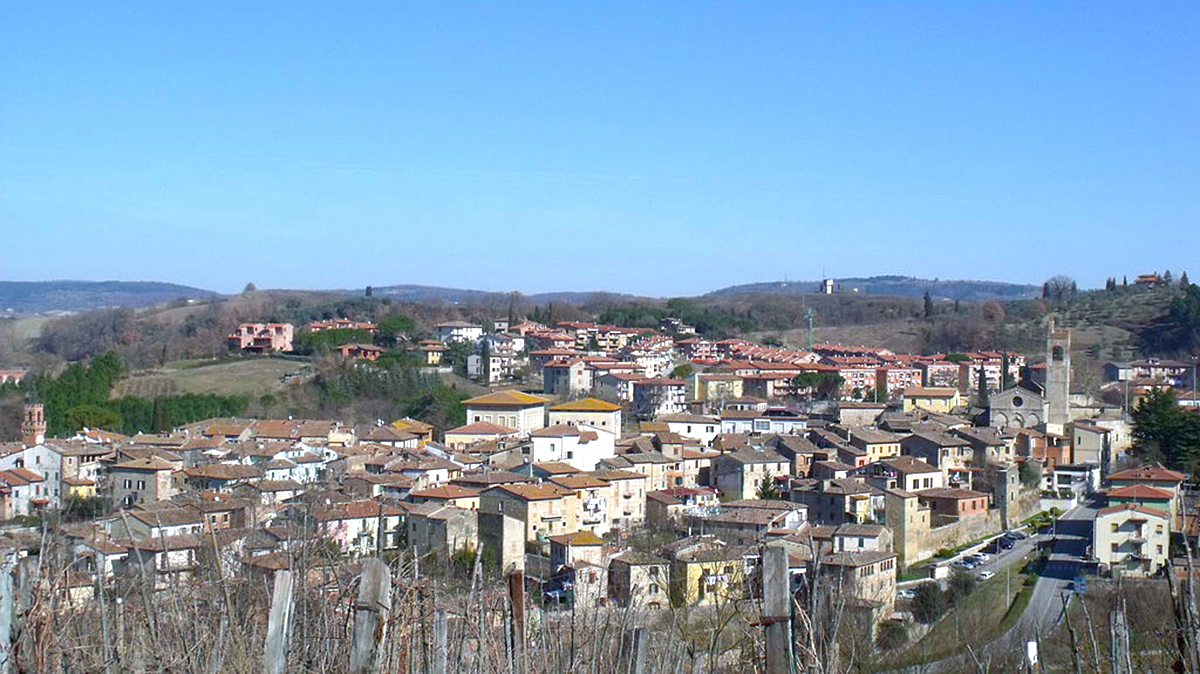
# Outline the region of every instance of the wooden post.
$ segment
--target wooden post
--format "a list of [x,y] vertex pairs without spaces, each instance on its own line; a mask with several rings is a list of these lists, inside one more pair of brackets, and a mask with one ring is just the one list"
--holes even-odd
[[435,611],[434,620],[434,665],[433,670],[434,674],[447,674],[449,644],[448,643],[448,636],[447,615],[445,610],[439,609]]
[[516,674],[523,674],[527,671],[526,650],[525,592],[523,571],[518,570],[508,574],[508,589],[512,618],[511,628],[512,640],[512,671]]
[[264,650],[264,674],[282,674],[286,669],[286,654],[285,649],[288,638],[293,600],[293,579],[291,570],[277,570],[274,575],[274,589]]
[[792,597],[790,587],[788,557],[786,548],[778,545],[768,545],[764,550],[762,580],[764,603],[764,615],[762,620],[766,633],[766,673],[771,674],[792,674],[794,670],[791,612]]
[[13,650],[12,645],[14,606],[14,596],[13,571],[16,555],[10,551],[5,551],[3,559],[0,563],[0,673],[7,674],[15,669],[12,659]]
[[374,671],[377,644],[383,639],[386,625],[386,619],[391,609],[391,578],[389,568],[378,558],[370,558],[365,561],[361,577],[358,596],[355,606],[355,616],[350,658],[350,674],[367,674]]
[[622,654],[618,661],[625,667],[621,670],[629,674],[644,674],[645,670],[644,664],[647,636],[646,627],[637,627],[627,631],[622,640]]

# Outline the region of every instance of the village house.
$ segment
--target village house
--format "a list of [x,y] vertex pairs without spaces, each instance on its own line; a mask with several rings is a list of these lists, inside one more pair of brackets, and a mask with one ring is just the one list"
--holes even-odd
[[713,488],[701,487],[675,487],[645,493],[646,524],[651,527],[677,526],[682,524],[684,513],[693,508],[711,508],[719,503],[718,495]]
[[792,478],[786,482],[784,493],[787,500],[803,504],[808,507],[809,521],[818,524],[826,524],[837,525],[849,523],[865,523],[872,519],[878,509],[875,502],[880,497],[881,491],[862,481],[852,478],[812,479]]
[[462,321],[448,321],[437,325],[438,338],[444,345],[453,342],[463,342],[476,345],[484,336],[484,330],[481,326]]
[[318,533],[332,540],[344,554],[359,556],[375,555],[386,551],[399,549],[403,534],[405,510],[369,499],[337,503],[329,503],[313,508],[312,518]]
[[464,450],[481,443],[492,441],[502,438],[515,438],[520,434],[515,429],[485,421],[480,421],[447,430],[444,435],[444,443],[450,450]]
[[181,491],[177,474],[178,466],[167,461],[154,457],[119,462],[109,467],[107,481],[112,501],[115,505],[128,506],[155,502],[170,499]]
[[254,353],[264,353],[288,352],[293,351],[294,326],[288,323],[245,323],[238,326],[236,330],[228,335],[228,343],[231,348]]
[[710,534],[731,545],[742,546],[764,543],[768,533],[786,530],[799,530],[807,524],[807,507],[800,504],[775,500],[746,499],[721,503],[717,507],[684,511],[683,525],[691,534],[702,535]]
[[670,562],[669,582],[671,605],[678,606],[719,605],[743,599],[746,595],[745,563],[741,549],[729,545],[713,536],[693,536],[670,544],[663,549]]
[[478,510],[459,507],[449,504],[430,501],[409,508],[406,517],[407,545],[418,555],[435,554],[442,559],[447,559],[456,552],[476,549],[478,537]]
[[1098,511],[1093,523],[1093,554],[1102,571],[1114,575],[1141,577],[1152,575],[1165,565],[1169,556],[1170,517],[1168,513],[1132,503],[1122,503],[1104,508]]
[[608,585],[610,598],[615,605],[624,608],[657,610],[665,607],[668,601],[669,581],[669,566],[667,560],[645,553],[632,550],[626,550],[609,559]]
[[990,497],[988,494],[967,489],[942,487],[938,488],[924,489],[916,492],[920,505],[929,507],[933,514],[948,518],[960,519],[966,517],[987,514]]
[[668,430],[673,433],[697,440],[705,447],[711,447],[714,439],[720,432],[720,422],[719,418],[686,413],[663,415],[657,418],[658,422],[665,423]]
[[974,459],[974,450],[969,442],[961,438],[936,431],[919,431],[901,440],[902,453],[916,458],[942,471],[945,485],[971,484],[971,465]]
[[774,450],[760,450],[744,448],[715,457],[712,462],[712,472],[715,486],[725,498],[737,500],[755,497],[763,483],[773,485],[775,476],[790,474],[790,462]]
[[602,459],[615,456],[615,435],[609,431],[582,426],[566,425],[556,425],[536,430],[530,434],[532,451],[530,457],[533,462],[560,461],[568,463],[583,471],[594,470]]
[[684,413],[686,406],[686,382],[675,379],[658,377],[640,379],[632,382],[632,411],[638,419],[654,419],[660,416]]
[[338,352],[343,360],[360,360],[375,361],[384,353],[384,349],[374,345],[353,343],[342,345],[337,347]]
[[904,412],[909,413],[919,409],[924,411],[948,414],[961,405],[959,389],[952,388],[912,387],[904,390],[902,396],[902,406]]
[[499,485],[487,489],[480,494],[480,512],[492,515],[501,515],[518,520],[524,525],[526,541],[531,542],[544,541],[548,536],[579,531],[580,502],[574,491],[551,484],[519,484]]
[[616,435],[620,435],[622,427],[622,410],[621,406],[595,398],[585,398],[555,405],[549,408],[549,422],[550,426],[565,424],[569,425],[588,426],[607,431]]
[[511,429],[522,435],[526,435],[546,425],[546,398],[513,390],[505,390],[468,399],[462,403],[466,408],[467,424],[482,422],[491,423]]

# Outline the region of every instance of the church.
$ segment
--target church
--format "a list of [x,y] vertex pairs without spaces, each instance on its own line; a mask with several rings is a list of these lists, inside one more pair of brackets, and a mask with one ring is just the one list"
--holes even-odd
[[1052,320],[1049,326],[1047,341],[1045,386],[1025,380],[1013,387],[991,396],[989,402],[989,425],[998,428],[1036,428],[1057,434],[1063,434],[1070,420],[1069,409],[1070,376],[1070,350],[1071,336],[1069,328],[1056,328]]

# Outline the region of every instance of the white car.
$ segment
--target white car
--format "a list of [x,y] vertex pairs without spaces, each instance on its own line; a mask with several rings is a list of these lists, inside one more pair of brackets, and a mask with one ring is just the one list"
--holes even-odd
[[995,576],[994,572],[989,570],[985,570],[978,575],[978,579],[982,581],[987,580]]
[[989,555],[983,552],[979,552],[971,555],[969,557],[977,562],[982,563],[989,561]]
[[915,591],[906,588],[898,589],[896,595],[898,599],[914,599],[916,595],[915,596]]

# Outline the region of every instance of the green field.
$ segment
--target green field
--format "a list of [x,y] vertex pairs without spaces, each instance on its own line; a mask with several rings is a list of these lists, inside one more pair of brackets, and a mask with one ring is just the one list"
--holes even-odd
[[134,372],[118,384],[113,393],[113,398],[128,395],[151,398],[158,396],[188,393],[207,393],[255,397],[283,390],[286,385],[281,379],[286,375],[300,373],[308,368],[308,363],[272,358],[256,358],[232,360],[193,360],[168,363],[164,368]]

